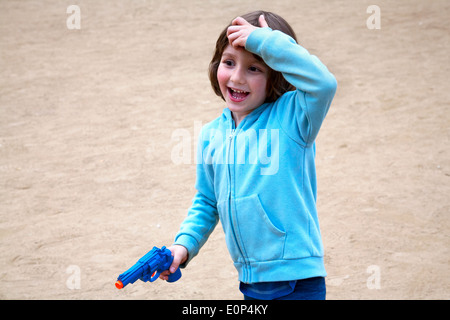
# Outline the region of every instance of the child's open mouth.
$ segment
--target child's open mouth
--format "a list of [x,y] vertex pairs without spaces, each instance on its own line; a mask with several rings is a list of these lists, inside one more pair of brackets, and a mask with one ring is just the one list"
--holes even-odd
[[250,92],[243,91],[235,89],[228,87],[228,90],[230,98],[233,102],[240,102],[246,99]]

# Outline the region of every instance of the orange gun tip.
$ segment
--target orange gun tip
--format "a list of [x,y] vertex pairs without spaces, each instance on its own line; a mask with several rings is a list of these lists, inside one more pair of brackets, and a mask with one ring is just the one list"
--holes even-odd
[[118,289],[122,289],[123,288],[123,284],[119,279],[115,284],[116,288]]

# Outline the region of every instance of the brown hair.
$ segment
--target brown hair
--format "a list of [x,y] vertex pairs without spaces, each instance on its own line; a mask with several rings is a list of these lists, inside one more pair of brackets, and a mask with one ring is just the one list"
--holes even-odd
[[[260,10],[240,16],[253,25],[259,27],[259,17],[262,13],[268,25],[272,30],[278,30],[292,37],[296,41],[297,41],[295,33],[290,25],[281,17],[273,13]],[[221,33],[216,43],[216,48],[209,66],[209,76],[212,87],[217,96],[223,98],[217,78],[217,72],[223,52],[229,44],[227,36],[227,30],[231,23],[221,32]],[[295,87],[285,80],[282,73],[269,68],[269,73],[266,102],[272,102],[279,98],[284,92],[295,90]],[[255,55],[258,60],[263,61],[259,56]]]

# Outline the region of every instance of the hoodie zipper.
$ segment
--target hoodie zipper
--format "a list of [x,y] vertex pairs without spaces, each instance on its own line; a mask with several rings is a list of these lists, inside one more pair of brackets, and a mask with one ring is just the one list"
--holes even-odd
[[[247,280],[249,273],[247,270],[248,263],[246,258],[244,254],[244,251],[238,239],[237,235],[237,231],[235,228],[236,219],[234,218],[235,214],[233,216],[233,209],[232,196],[233,190],[232,186],[234,183],[234,179],[231,174],[230,158],[231,152],[231,148],[235,146],[233,142],[238,132],[238,130],[234,128],[234,122],[235,121],[231,120],[231,132],[228,138],[229,142],[228,147],[227,165],[228,171],[229,193],[228,191],[229,203],[229,215],[231,223],[230,224],[232,233],[238,249],[239,253],[243,259],[244,263],[244,280]],[[233,152],[233,156],[235,156],[235,152]],[[235,160],[233,159],[233,165]]]

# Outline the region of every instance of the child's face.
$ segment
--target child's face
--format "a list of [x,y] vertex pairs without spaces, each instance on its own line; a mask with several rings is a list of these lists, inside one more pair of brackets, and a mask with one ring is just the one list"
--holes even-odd
[[234,116],[241,119],[250,113],[254,109],[263,104],[266,99],[266,91],[269,71],[268,66],[261,61],[256,59],[254,55],[241,47],[235,48],[229,45],[224,49],[217,73],[217,77],[221,92],[227,104],[228,108],[232,111]]

